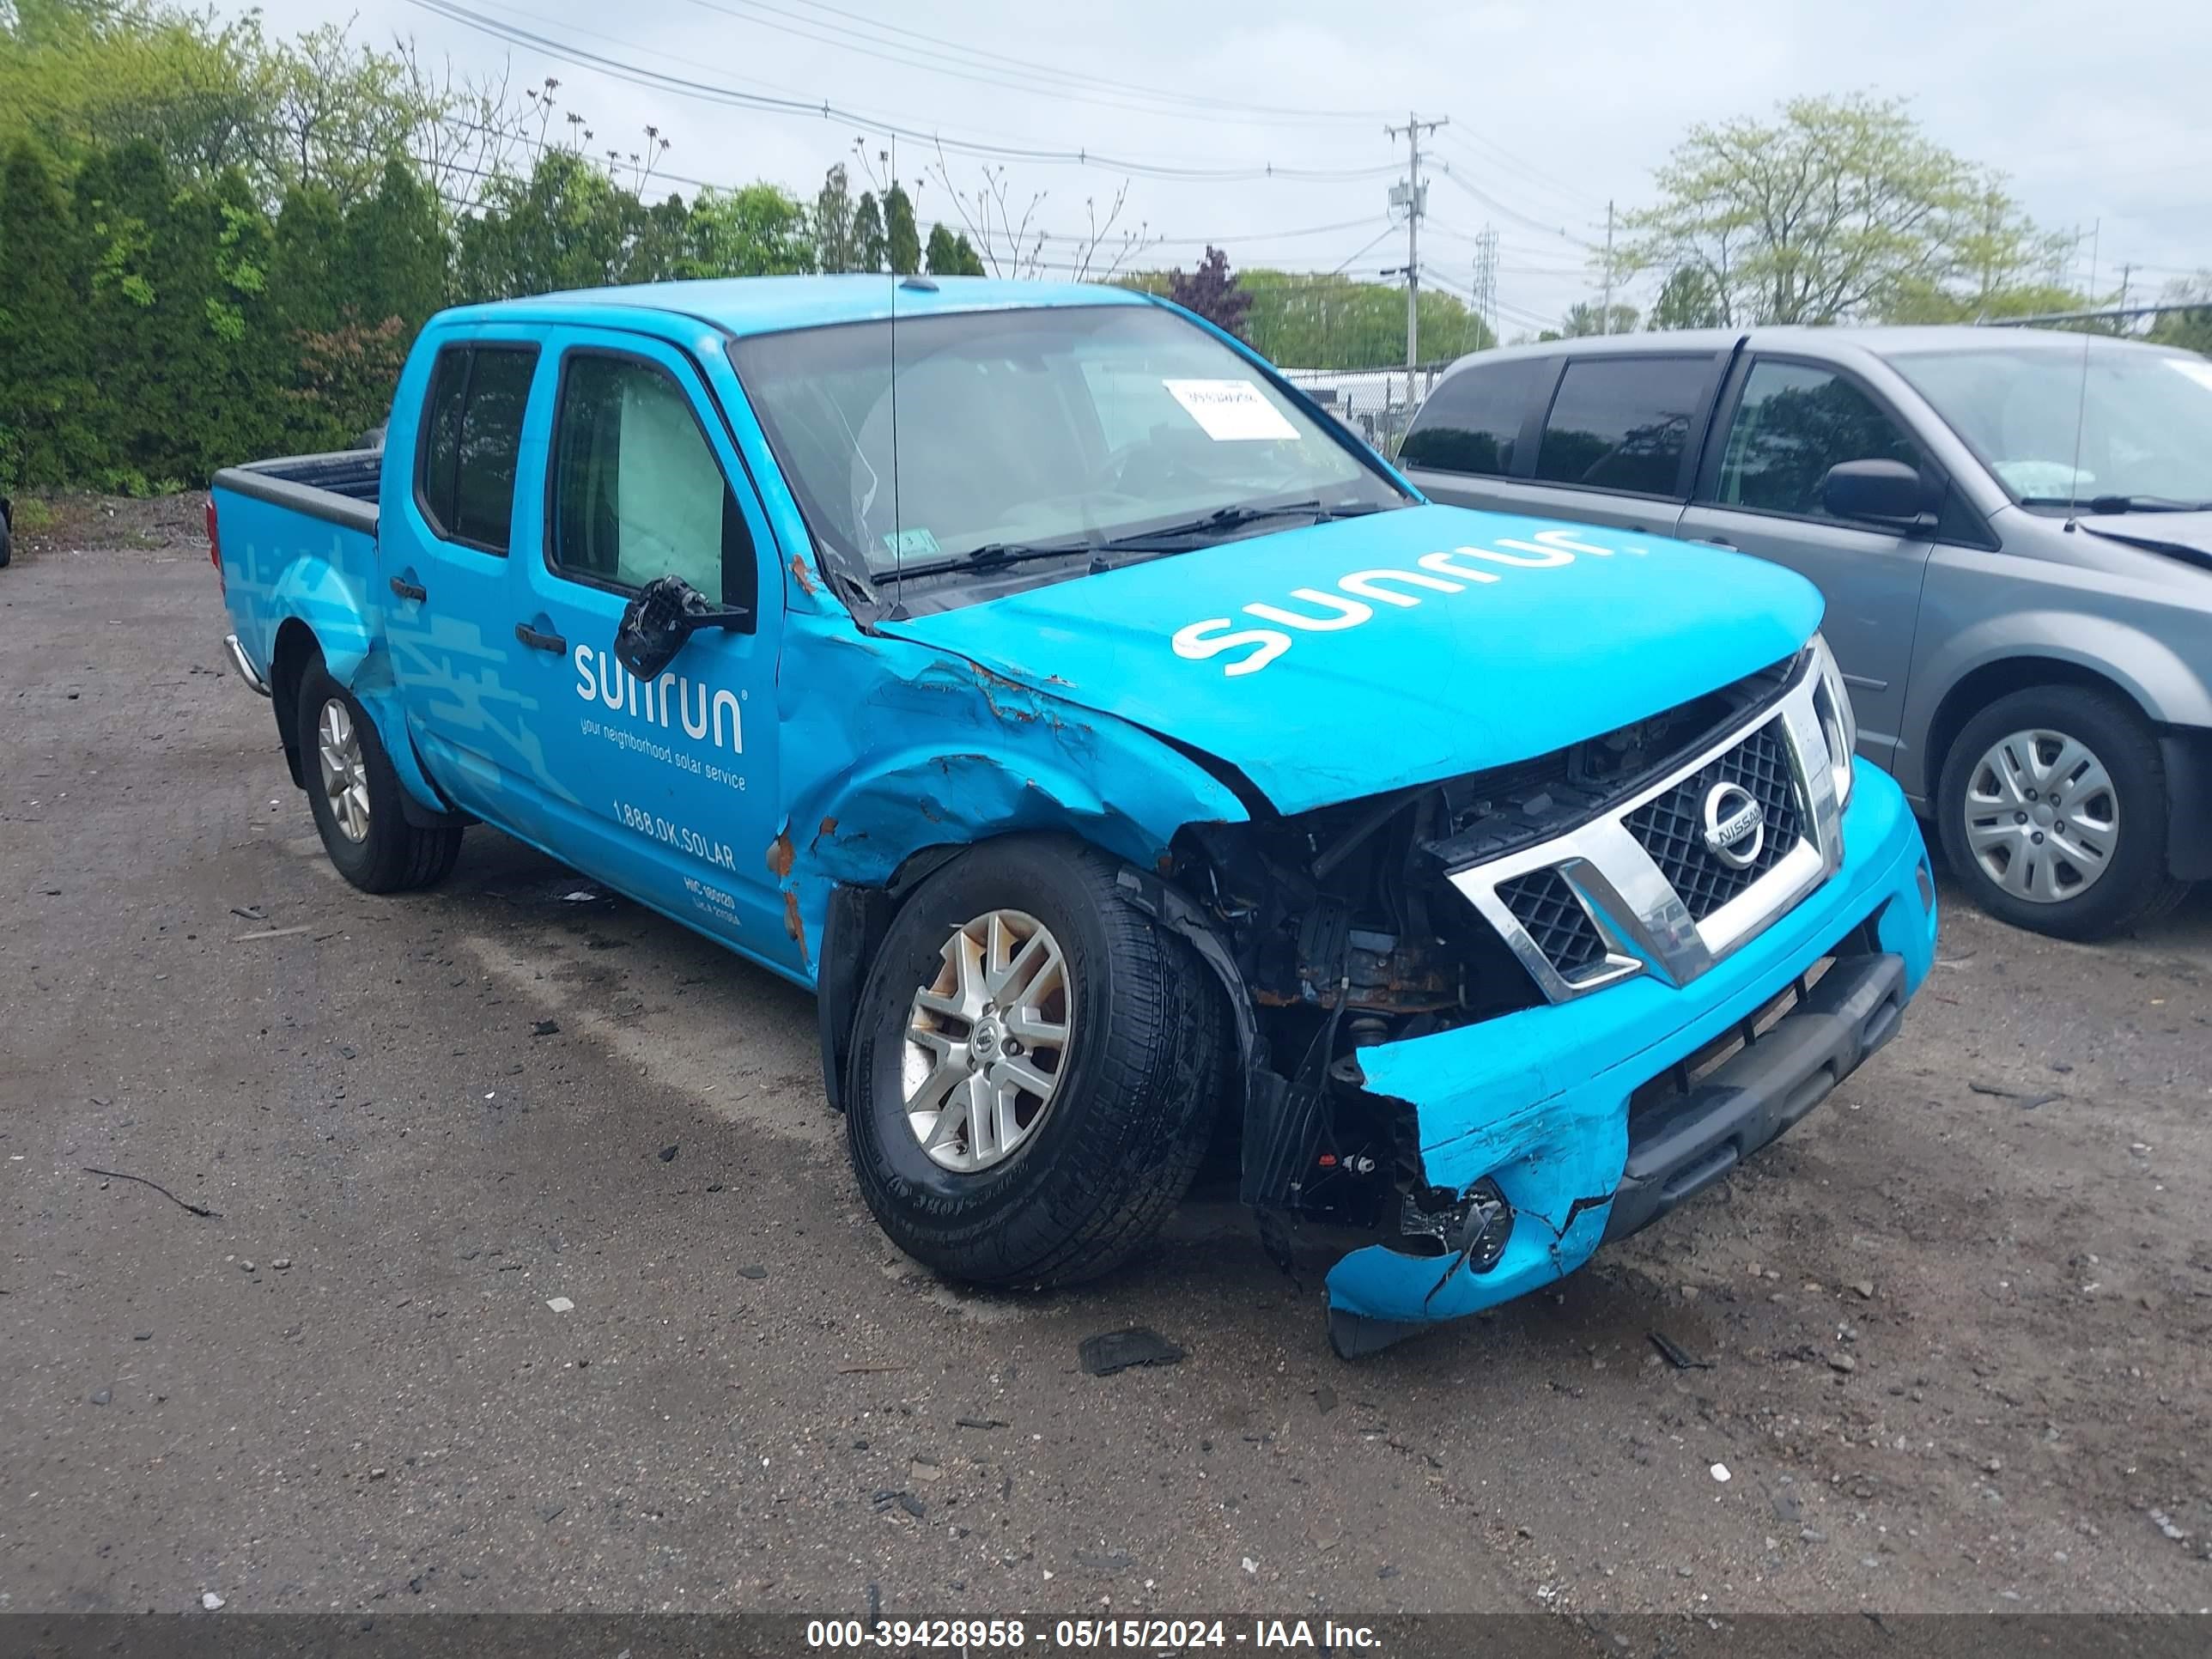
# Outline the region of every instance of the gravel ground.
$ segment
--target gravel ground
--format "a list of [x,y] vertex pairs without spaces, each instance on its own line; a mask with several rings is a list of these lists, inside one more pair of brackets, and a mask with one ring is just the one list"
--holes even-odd
[[[1195,1197],[1150,1257],[1100,1285],[1046,1298],[979,1297],[941,1284],[890,1249],[859,1203],[818,1082],[808,999],[687,933],[489,830],[472,830],[455,878],[435,894],[376,900],[336,878],[283,773],[267,709],[228,673],[194,497],[154,503],[75,502],[0,575],[0,1610],[185,1609],[212,1590],[239,1611],[611,1608],[921,1613],[1860,1610],[2195,1610],[2212,1602],[2212,1215],[2201,1197],[2212,1097],[2212,892],[2140,937],[2093,950],[2032,939],[1950,904],[1941,963],[1897,1040],[1802,1127],[1729,1182],[1546,1294],[1349,1367],[1328,1353],[1316,1287],[1279,1276],[1221,1194]],[[1147,1325],[1188,1350],[1182,1364],[1091,1378],[1075,1362],[1085,1335]],[[1652,1334],[1705,1365],[1675,1370]]]

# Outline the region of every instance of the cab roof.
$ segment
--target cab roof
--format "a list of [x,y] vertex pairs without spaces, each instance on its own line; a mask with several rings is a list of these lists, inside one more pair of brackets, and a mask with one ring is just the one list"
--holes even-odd
[[473,322],[541,320],[551,316],[574,319],[617,308],[703,322],[736,337],[890,318],[895,306],[899,317],[995,309],[1153,303],[1152,296],[1133,290],[1099,284],[949,276],[908,277],[862,274],[769,276],[670,282],[570,291],[472,306],[452,315]]

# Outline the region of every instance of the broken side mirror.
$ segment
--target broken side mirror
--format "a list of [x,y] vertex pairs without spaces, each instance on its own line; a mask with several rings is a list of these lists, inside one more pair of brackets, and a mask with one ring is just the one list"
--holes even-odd
[[651,682],[667,668],[691,633],[705,628],[740,628],[751,615],[745,607],[714,605],[680,576],[671,574],[654,579],[642,586],[627,605],[618,624],[613,650],[617,661],[640,681]]

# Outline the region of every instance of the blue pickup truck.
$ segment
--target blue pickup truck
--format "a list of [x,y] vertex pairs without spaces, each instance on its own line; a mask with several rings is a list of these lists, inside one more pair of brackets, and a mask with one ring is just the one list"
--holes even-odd
[[278,738],[334,864],[372,893],[426,887],[448,873],[467,825],[493,824],[817,994],[823,1073],[867,1204],[899,1247],[969,1283],[1051,1286],[1100,1273],[1138,1249],[1179,1200],[1210,1147],[1231,1156],[1270,1251],[1327,1248],[1330,1338],[1348,1356],[1547,1285],[1714,1180],[1798,1120],[1895,1030],[1934,953],[1935,897],[1919,830],[1892,780],[1853,756],[1854,719],[1808,582],[1777,567],[1711,548],[1431,504],[1238,342],[1155,298],[1110,288],[824,276],[641,286],[458,308],[432,319],[408,359],[382,449],[267,461],[219,473],[208,513],[240,675],[272,700]]

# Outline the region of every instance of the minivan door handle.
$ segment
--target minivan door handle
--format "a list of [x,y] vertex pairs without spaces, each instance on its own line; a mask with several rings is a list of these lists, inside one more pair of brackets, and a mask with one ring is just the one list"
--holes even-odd
[[1715,537],[1713,538],[1691,538],[1695,544],[1709,545],[1735,550],[1735,544],[1724,538]]
[[526,623],[519,623],[514,629],[517,639],[525,646],[557,654],[566,654],[567,642],[564,637],[555,633],[541,632]]
[[427,591],[422,586],[411,580],[395,576],[390,580],[389,586],[393,594],[403,600],[421,603],[427,599]]

